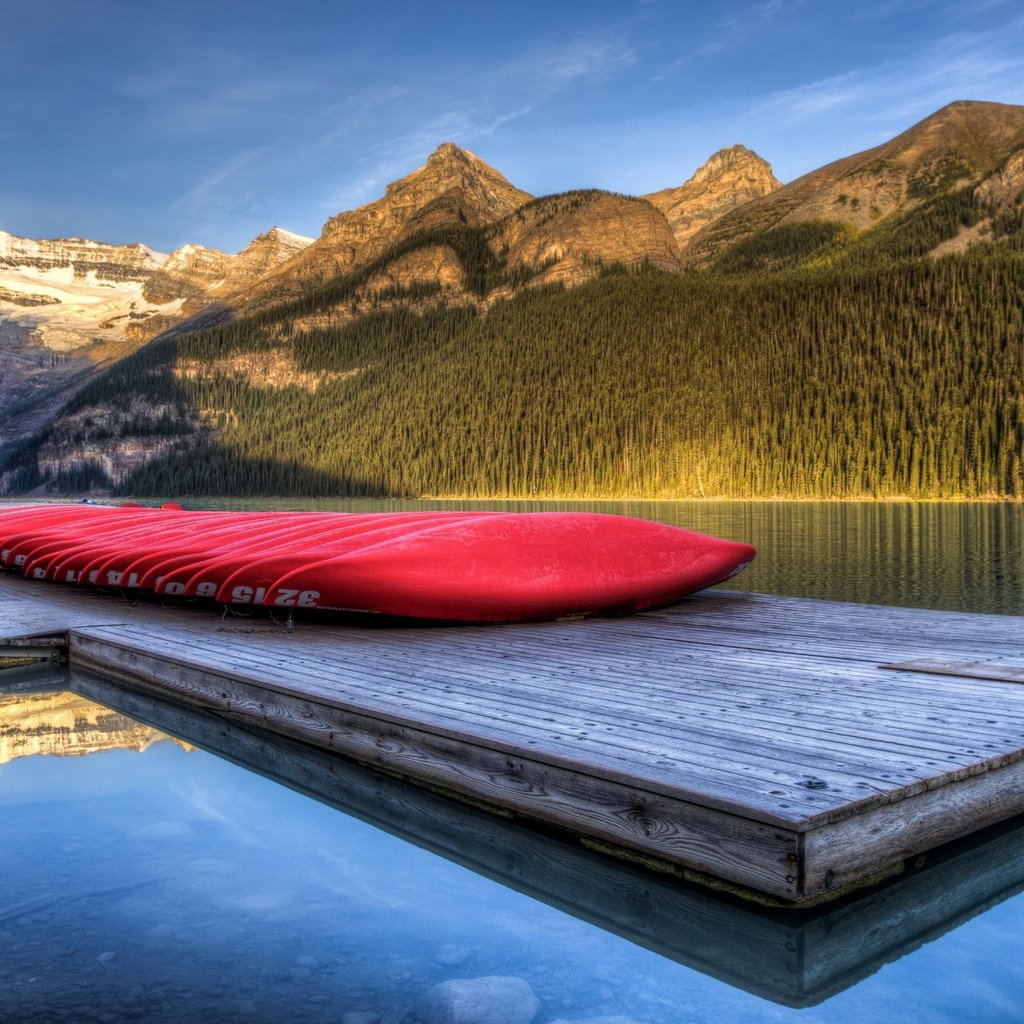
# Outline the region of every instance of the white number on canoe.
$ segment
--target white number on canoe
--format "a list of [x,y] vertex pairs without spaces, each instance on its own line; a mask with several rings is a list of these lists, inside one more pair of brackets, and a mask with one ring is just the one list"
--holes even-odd
[[321,592],[311,590],[303,591],[281,588],[274,599],[274,606],[291,607],[302,607],[311,608],[316,607]]

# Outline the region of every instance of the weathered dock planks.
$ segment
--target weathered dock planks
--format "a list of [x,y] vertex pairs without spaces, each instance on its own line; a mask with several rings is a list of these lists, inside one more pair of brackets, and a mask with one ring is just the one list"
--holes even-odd
[[161,609],[4,577],[0,582],[0,637],[67,629],[71,661],[353,758],[373,767],[576,832],[605,847],[713,878],[788,904],[808,903],[893,870],[921,852],[1024,811],[1024,688],[998,678],[961,677],[881,666],[920,661],[996,666],[1003,675],[1024,667],[1024,629],[1018,619],[863,606],[723,592],[701,594],[669,609],[624,619],[496,627],[379,629],[302,624],[290,635],[268,623],[223,622],[215,612]]

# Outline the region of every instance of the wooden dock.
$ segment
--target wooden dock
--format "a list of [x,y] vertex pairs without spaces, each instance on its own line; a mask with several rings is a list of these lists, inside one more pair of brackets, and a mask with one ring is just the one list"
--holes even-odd
[[66,632],[72,665],[99,671],[238,721],[257,724],[419,783],[566,830],[599,849],[785,905],[808,904],[902,870],[910,858],[1024,810],[1024,685],[1024,627],[1018,618],[883,608],[725,592],[705,592],[671,609],[621,619],[499,627],[377,629],[300,623],[291,635],[267,621],[248,621],[205,610],[171,609],[4,576],[0,581],[0,639]]

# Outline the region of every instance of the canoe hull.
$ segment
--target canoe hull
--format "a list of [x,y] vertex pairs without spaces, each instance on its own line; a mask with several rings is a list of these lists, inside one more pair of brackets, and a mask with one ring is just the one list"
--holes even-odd
[[283,575],[261,600],[268,606],[366,612],[403,617],[472,622],[508,622],[603,614],[622,614],[669,604],[689,594],[732,577],[752,561],[756,552],[751,546],[704,536],[661,524],[621,517],[555,513],[490,518],[440,526],[305,566]]
[[6,566],[34,578],[216,600],[226,604],[264,605],[276,609],[367,613],[392,617],[459,622],[510,622],[629,613],[668,604],[734,576],[753,560],[753,547],[645,520],[589,513],[271,513],[187,512],[173,506],[160,509],[62,508],[0,511],[0,548]]

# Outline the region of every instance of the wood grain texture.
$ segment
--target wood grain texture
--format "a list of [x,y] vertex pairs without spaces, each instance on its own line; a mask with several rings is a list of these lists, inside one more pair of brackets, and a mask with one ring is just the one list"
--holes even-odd
[[886,669],[936,675],[944,675],[983,680],[992,680],[1015,683],[1024,683],[1024,665],[1001,664],[994,662],[960,662],[937,659],[916,659],[894,664],[882,664],[881,668]]
[[1024,812],[1024,761],[1018,761],[1000,769],[982,772],[952,784],[939,787],[898,802],[882,806],[804,834],[802,865],[804,873],[803,883],[807,892],[822,892],[854,881],[885,863],[908,859],[967,834]]
[[[738,676],[730,664],[704,663],[697,676],[655,657],[647,672],[618,676],[601,661],[595,671],[608,674],[595,683],[579,666],[587,664],[585,624],[574,627],[578,640],[562,639],[554,657],[511,658],[523,634],[506,631],[506,651],[473,652],[463,631],[354,631],[331,650],[318,634],[310,641],[273,636],[221,638],[179,629],[168,635],[135,627],[88,631],[113,643],[127,642],[201,669],[207,666],[278,690],[360,708],[402,724],[426,724],[515,752],[530,746],[532,756],[579,770],[581,760],[624,782],[642,779],[646,787],[670,795],[683,791],[689,800],[802,830],[1019,760],[1024,753],[1024,695],[1002,685],[940,680],[924,695],[919,684],[871,666],[858,680],[813,677],[792,691],[795,670],[772,678]],[[887,700],[897,690],[905,699]]]

